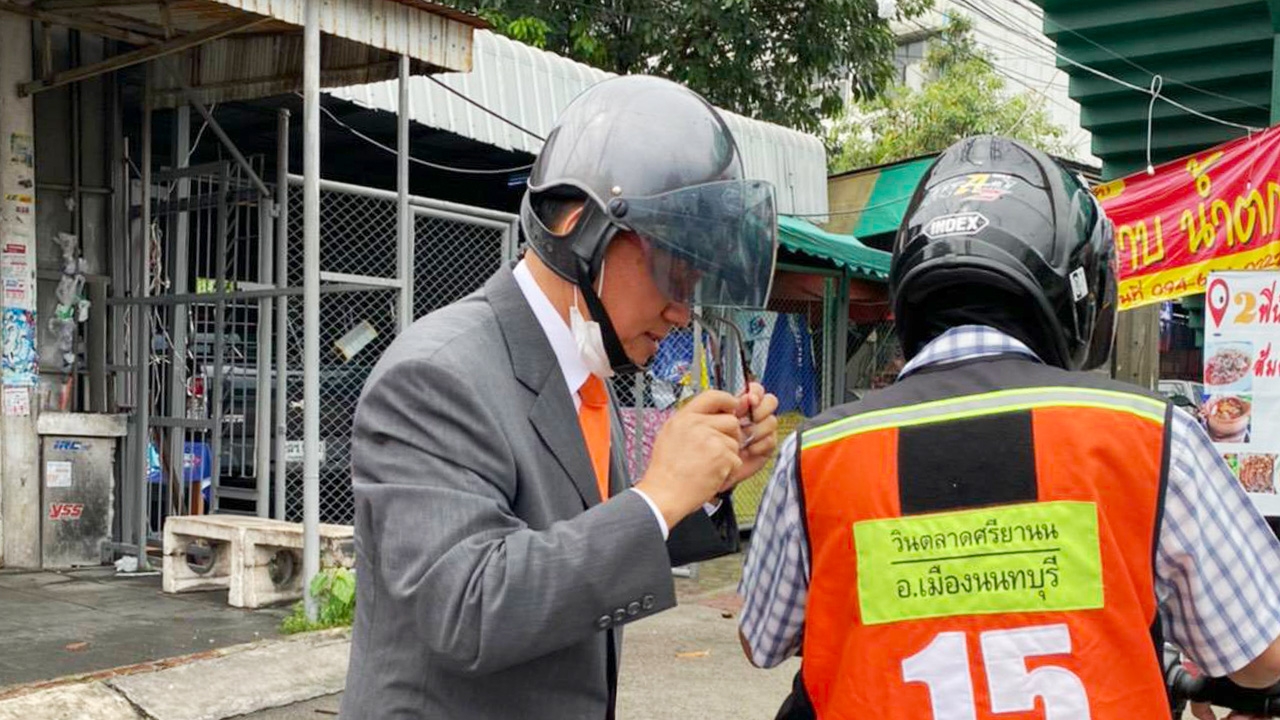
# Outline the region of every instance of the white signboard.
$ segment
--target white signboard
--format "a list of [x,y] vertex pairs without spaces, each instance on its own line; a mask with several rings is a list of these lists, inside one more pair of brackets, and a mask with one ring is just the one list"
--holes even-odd
[[1211,274],[1207,286],[1204,361],[1205,398],[1202,407],[1203,421],[1212,439],[1247,491],[1265,515],[1280,516],[1280,498],[1277,494],[1277,473],[1280,469],[1280,272],[1222,272]]

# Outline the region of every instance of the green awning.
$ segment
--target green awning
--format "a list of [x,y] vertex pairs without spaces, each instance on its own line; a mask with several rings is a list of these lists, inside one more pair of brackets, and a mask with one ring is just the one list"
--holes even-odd
[[788,216],[778,216],[780,244],[790,250],[822,259],[849,270],[853,276],[882,281],[887,280],[891,256],[887,252],[867,247],[852,235],[832,234],[805,220]]

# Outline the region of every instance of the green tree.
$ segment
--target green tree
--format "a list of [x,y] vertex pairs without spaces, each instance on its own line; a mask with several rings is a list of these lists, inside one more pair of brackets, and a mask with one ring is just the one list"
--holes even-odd
[[897,84],[879,95],[852,104],[828,131],[829,163],[832,173],[898,161],[906,158],[939,152],[958,140],[976,134],[998,134],[1019,139],[1050,153],[1065,153],[1065,129],[1051,121],[1043,95],[1030,92],[1010,93],[1002,76],[993,68],[990,57],[974,42],[969,21],[956,18],[930,43],[923,66],[927,79],[919,91]]
[[[691,87],[719,106],[750,117],[818,132],[822,119],[840,112],[845,84],[852,77],[856,96],[871,96],[887,85],[893,74],[892,56],[895,40],[886,20],[878,16],[878,0],[568,0],[460,0],[454,5],[485,16],[497,32],[617,74],[644,73],[666,77]],[[903,17],[915,17],[933,0],[898,0],[894,11]]]

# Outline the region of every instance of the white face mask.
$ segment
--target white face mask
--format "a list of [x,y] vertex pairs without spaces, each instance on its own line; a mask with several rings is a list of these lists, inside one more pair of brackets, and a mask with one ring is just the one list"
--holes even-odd
[[[580,356],[589,371],[594,375],[607,380],[615,375],[604,346],[601,328],[598,322],[585,320],[577,307],[578,294],[575,288],[574,305],[569,308],[570,329]],[[601,288],[597,291],[602,293],[604,266],[602,262],[601,271]]]

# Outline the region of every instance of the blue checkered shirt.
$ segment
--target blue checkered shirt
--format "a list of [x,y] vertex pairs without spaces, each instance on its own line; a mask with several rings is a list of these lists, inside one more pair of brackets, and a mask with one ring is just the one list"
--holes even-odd
[[[1280,634],[1280,544],[1198,423],[1186,412],[1173,412],[1169,474],[1155,564],[1157,598],[1165,635],[1210,675],[1221,676],[1238,670],[1260,655]],[[759,509],[739,591],[745,600],[739,624],[757,666],[773,668],[801,648],[810,571],[807,543],[796,493],[795,434],[785,440]],[[952,329],[929,344],[903,368],[900,378],[924,367],[991,355],[1014,353],[1037,358],[1024,344],[989,327],[967,326]]]

